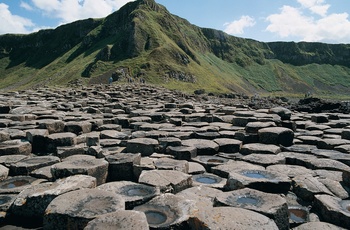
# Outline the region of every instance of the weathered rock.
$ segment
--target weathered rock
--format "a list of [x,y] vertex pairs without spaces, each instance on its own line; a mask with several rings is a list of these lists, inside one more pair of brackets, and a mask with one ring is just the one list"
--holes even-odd
[[259,138],[259,142],[266,144],[270,144],[287,146],[291,146],[293,143],[294,136],[294,132],[290,129],[282,127],[270,127],[268,128],[264,128],[259,130],[258,132]]
[[342,139],[350,140],[350,129],[344,129],[341,134]]
[[64,128],[64,132],[68,132],[75,133],[77,135],[79,135],[83,133],[87,133],[91,132],[92,126],[93,125],[89,122],[87,121],[83,121],[75,122],[77,121],[73,121],[69,122],[66,122]]
[[170,192],[175,193],[180,192],[180,191],[192,186],[192,176],[181,172],[180,171],[170,170],[152,170],[148,171],[143,171],[140,176],[139,179],[139,183],[142,183],[154,186],[159,188],[161,192]]
[[126,148],[126,151],[130,153],[141,153],[142,156],[149,156],[155,152],[156,152],[156,148],[157,148],[159,144],[158,140],[153,139],[149,138],[137,138],[129,140],[128,140]]
[[0,194],[14,194],[19,193],[23,190],[29,187],[42,182],[45,182],[45,180],[38,179],[30,176],[16,176],[14,177],[10,177],[0,182]]
[[350,226],[350,203],[348,200],[344,200],[344,201],[339,198],[329,195],[316,195],[315,198],[315,203],[314,205],[321,218],[325,221],[342,227],[347,228]]
[[281,148],[275,145],[270,144],[254,143],[250,143],[252,144],[247,144],[243,145],[240,151],[243,155],[254,154],[252,153],[263,154],[279,154],[277,153],[281,152]]
[[272,165],[267,167],[266,169],[269,171],[274,171],[280,174],[284,174],[289,177],[292,178],[293,178],[300,175],[307,175],[316,176],[316,173],[312,170],[306,168],[302,166],[296,165],[286,165],[279,164],[275,165]]
[[286,158],[280,155],[268,154],[250,154],[241,158],[240,159],[247,162],[254,164],[260,165],[266,167],[270,165],[281,164],[285,164],[286,162]]
[[72,146],[76,144],[76,134],[69,132],[65,132],[67,133],[57,133],[51,134],[47,136],[47,143],[46,148],[47,146],[47,151],[51,153],[56,153],[57,151],[57,147],[62,146]]
[[8,140],[10,141],[5,141],[0,143],[0,156],[9,155],[17,155],[15,154],[22,155],[29,155],[32,151],[32,147],[30,143],[26,141],[16,140]]
[[226,188],[229,190],[234,190],[246,187],[266,192],[273,193],[283,193],[289,191],[291,186],[291,181],[288,177],[283,174],[279,174],[275,172],[271,171],[263,170],[257,170],[253,168],[245,168],[247,169],[235,170],[231,171],[228,178]]
[[291,117],[292,113],[289,109],[282,107],[275,107],[270,109],[267,111],[271,114],[276,114],[280,116],[282,120],[289,120]]
[[28,157],[30,156],[23,155],[19,155],[13,154],[15,155],[8,155],[0,156],[0,164],[4,165],[5,167],[9,168],[11,164],[15,163]]
[[121,196],[125,201],[125,205],[126,209],[130,209],[134,208],[134,207],[145,203],[160,194],[159,188],[152,186],[126,181],[120,181],[118,182],[111,182],[103,184],[97,187],[99,189],[107,191],[113,192]]
[[19,161],[10,165],[10,175],[14,176],[21,175],[28,175],[33,171],[42,167],[49,166],[57,163],[60,162],[60,158],[53,156],[37,156],[35,157],[29,157]]
[[[3,215],[5,215],[4,219],[5,218],[7,213],[9,209],[13,203],[17,196],[17,194],[1,194],[0,197],[0,212],[1,212],[0,216],[3,217]],[[1,218],[0,218],[1,221],[3,219]]]
[[154,166],[155,164],[156,169],[161,170],[176,170],[184,173],[188,173],[189,169],[189,166],[187,161],[183,160],[176,160],[168,158],[161,158],[154,161]]
[[0,165],[0,181],[3,181],[4,180],[8,177],[9,173],[9,168],[6,167],[2,165]]
[[80,190],[69,192],[59,196],[52,200],[45,211],[43,223],[45,229],[82,229],[93,219],[101,215],[125,209],[125,201],[119,196],[114,193],[97,189],[80,189]]
[[350,144],[350,140],[342,139],[324,138],[322,139],[320,139],[317,143],[317,147],[321,149],[333,149],[338,146],[345,145],[346,145]]
[[182,191],[175,195],[180,196],[184,199],[188,199],[195,202],[196,204],[197,209],[202,210],[205,208],[209,208],[209,209],[213,208],[214,202],[215,197],[216,197],[223,193],[221,190],[206,186],[200,185],[199,186],[195,186],[190,188],[188,188]]
[[4,131],[0,131],[0,142],[7,141],[11,139],[10,136],[10,134]]
[[118,210],[108,214],[100,215],[88,223],[84,230],[110,230],[115,229],[124,230],[133,229],[144,230],[148,230],[149,226],[147,220],[146,215],[142,212],[130,210]]
[[197,174],[192,176],[193,184],[193,186],[206,186],[214,188],[223,189],[224,189],[227,179],[223,178],[220,177],[214,174],[208,173],[205,173],[201,174]]
[[247,189],[241,189],[230,192],[225,192],[215,197],[215,206],[230,206],[234,207],[243,208],[254,211],[258,212],[274,220],[279,229],[289,229],[289,225],[288,208],[286,200],[279,195],[266,193],[251,189],[245,188]]
[[333,195],[325,185],[324,185],[315,178],[310,175],[298,175],[292,179],[293,181],[293,190],[298,196],[299,197],[306,201],[313,201],[314,199],[315,195],[322,194],[326,194]]
[[86,154],[86,146],[83,144],[78,144],[80,145],[68,146],[59,146],[55,149],[57,149],[56,155],[61,159],[67,158],[67,157],[75,155],[82,155]]
[[199,163],[204,166],[207,171],[210,172],[212,167],[213,167],[224,164],[229,161],[228,159],[218,156],[198,156],[194,158],[193,157],[192,161]]
[[109,164],[108,169],[108,181],[117,181],[126,180],[134,181],[138,180],[136,179],[133,171],[134,165],[139,165],[141,162],[141,154],[139,153],[120,153],[112,155],[106,156],[106,160],[107,160]]
[[169,146],[168,148],[167,146],[166,152],[174,156],[176,158],[174,159],[183,160],[189,160],[197,156],[197,148],[194,146]]
[[265,168],[266,167],[256,165],[242,161],[238,161],[228,160],[226,163],[222,164],[222,163],[219,165],[211,168],[211,171],[212,173],[224,178],[228,178],[230,173],[233,172],[234,172],[237,170],[243,170],[248,168],[254,170],[264,170]]
[[97,185],[99,185],[106,182],[108,170],[108,162],[103,159],[96,159],[95,157],[86,155],[73,155],[75,156],[68,157],[61,162],[56,164],[52,165],[51,172],[54,178],[57,179],[79,174],[87,175],[95,177],[97,181]]
[[83,175],[76,175],[58,180],[52,183],[44,183],[32,186],[25,189],[20,193],[19,193],[11,207],[11,213],[19,218],[23,217],[32,218],[42,219],[45,213],[45,210],[51,201],[55,198],[65,193],[73,191],[80,189],[89,188],[96,188],[96,180],[94,177]]
[[329,223],[323,222],[308,222],[310,223],[305,223],[294,228],[292,229],[295,230],[321,230],[319,229],[326,230],[345,230],[345,228],[342,228],[338,226]]
[[64,130],[65,125],[63,121],[59,120],[49,119],[45,120],[40,120],[38,121],[38,125],[40,129],[46,129],[48,130],[50,134],[63,132]]
[[216,208],[200,210],[196,213],[195,212],[195,217],[191,219],[190,223],[191,229],[243,229],[247,230],[264,229],[278,229],[278,228],[274,221],[267,217],[263,215],[256,212],[241,208],[229,207],[216,207]]
[[136,211],[140,211],[144,212],[147,218],[147,221],[151,229],[188,229],[188,222],[192,213],[194,209],[192,201],[186,200],[181,197],[176,196],[172,194],[167,193],[154,198],[150,201],[145,204],[138,206],[133,209]]
[[26,131],[26,137],[28,141],[32,144],[32,152],[36,154],[41,153],[45,153],[46,149],[46,138],[49,134],[49,131],[46,129],[31,129]]
[[228,138],[216,138],[218,139],[214,139],[214,143],[215,141],[219,146],[219,152],[230,153],[234,153],[239,152],[242,146],[242,141]]
[[197,139],[188,139],[190,140],[186,140],[182,141],[182,145],[186,146],[195,147],[196,147],[197,151],[197,155],[213,155],[217,153],[219,149],[219,145],[215,142],[211,140]]
[[271,127],[275,127],[277,125],[273,122],[263,122],[260,121],[256,122],[252,122],[248,123],[245,127],[245,131],[248,133],[258,133],[259,130],[263,128]]

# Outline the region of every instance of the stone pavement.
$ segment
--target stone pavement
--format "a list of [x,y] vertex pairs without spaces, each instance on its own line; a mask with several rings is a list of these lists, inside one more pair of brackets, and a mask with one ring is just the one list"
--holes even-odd
[[7,228],[46,229],[345,229],[350,227],[350,115],[337,112],[311,113],[294,111],[284,100],[254,110],[250,100],[237,97],[222,98],[203,95],[191,95],[147,85],[96,85],[87,87],[59,89],[46,88],[0,94],[0,225]]

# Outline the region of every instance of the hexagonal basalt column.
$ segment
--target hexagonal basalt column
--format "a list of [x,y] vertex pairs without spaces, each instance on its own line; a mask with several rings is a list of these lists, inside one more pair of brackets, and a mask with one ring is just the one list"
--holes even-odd
[[5,141],[0,143],[0,156],[9,155],[16,155],[14,154],[23,155],[28,155],[32,152],[32,148],[31,144],[27,141],[17,140],[8,140],[10,141]]
[[45,212],[43,224],[45,229],[82,229],[93,219],[101,215],[125,209],[125,201],[121,197],[114,193],[97,189],[80,189],[80,190],[69,192],[55,198],[48,206]]
[[31,172],[35,170],[43,167],[52,165],[61,161],[60,160],[59,158],[54,156],[38,156],[34,157],[29,157],[10,165],[10,174],[14,176],[17,175],[29,175]]
[[283,193],[289,191],[291,186],[291,182],[290,178],[283,174],[279,174],[272,171],[251,169],[247,168],[249,169],[237,170],[229,173],[229,177],[227,181],[227,189],[234,190],[247,187],[255,189],[266,192],[275,193]]
[[195,212],[195,217],[191,218],[190,223],[191,229],[238,229],[251,230],[262,229],[277,230],[278,228],[273,220],[259,213],[245,209],[241,208],[231,207],[215,207],[215,208],[200,210],[196,213]]
[[47,151],[51,153],[56,153],[57,151],[57,147],[60,146],[72,146],[76,144],[76,134],[69,132],[65,132],[67,133],[57,133],[51,134],[48,136],[47,137]]
[[157,140],[149,138],[136,138],[134,139],[128,140],[126,148],[126,151],[130,153],[141,153],[142,156],[149,156],[152,154],[156,151],[156,147],[158,147],[159,143]]
[[277,225],[280,229],[289,229],[289,225],[288,208],[286,200],[279,195],[266,193],[251,189],[245,188],[247,189],[234,190],[236,191],[222,193],[218,196],[215,199],[216,206],[229,206],[243,208],[258,212],[274,220]]
[[44,214],[45,210],[51,201],[56,197],[62,194],[72,191],[85,188],[92,188],[96,187],[96,178],[90,176],[82,175],[73,176],[58,180],[52,183],[45,183],[34,185],[23,190],[16,198],[11,208],[11,213],[18,217],[22,217],[42,219]]
[[139,183],[149,184],[150,185],[154,186],[159,187],[160,191],[163,192],[169,192],[176,193],[185,189],[192,186],[192,176],[181,172],[180,171],[170,170],[151,170],[149,171],[143,171],[140,176],[139,179]]
[[103,184],[97,187],[97,188],[102,190],[114,192],[122,197],[125,201],[126,210],[127,209],[131,209],[138,205],[139,205],[143,204],[160,194],[159,188],[152,186],[126,181],[120,181],[118,182],[111,182]]
[[109,163],[108,170],[108,181],[118,181],[125,180],[136,181],[137,179],[134,174],[133,169],[134,165],[139,165],[141,162],[141,155],[139,152],[138,154],[134,153],[120,153],[112,155],[106,157],[106,159]]
[[16,176],[14,177],[10,177],[0,182],[0,194],[14,194],[19,193],[23,190],[29,187],[44,181],[46,180],[43,180],[28,176]]
[[107,177],[108,169],[108,162],[103,159],[96,159],[95,157],[86,155],[75,155],[70,157],[65,158],[62,162],[56,164],[51,166],[51,172],[54,178],[57,179],[79,174],[94,176],[97,180],[97,186],[105,182]]
[[193,201],[185,200],[181,197],[176,196],[172,194],[161,194],[163,195],[154,198],[150,201],[145,204],[138,206],[133,209],[136,211],[140,211],[144,212],[147,218],[148,223],[151,229],[188,229],[188,222],[190,215],[193,211]]
[[258,131],[259,137],[259,142],[266,144],[271,144],[287,146],[291,146],[293,143],[294,136],[294,132],[290,129],[281,127],[268,127],[270,128],[265,128],[261,129]]
[[144,230],[149,230],[149,227],[146,216],[143,212],[128,210],[119,210],[112,213],[101,215],[96,218],[88,223],[84,230],[103,230],[110,229],[127,230],[131,229]]
[[213,155],[217,153],[219,149],[219,145],[215,142],[210,140],[198,139],[190,139],[182,141],[182,145],[187,146],[197,147],[197,155]]
[[348,229],[350,225],[350,201],[348,200],[342,200],[339,198],[333,196],[327,195],[316,195],[315,197],[315,201],[314,206],[316,213],[319,213],[321,218],[325,221]]

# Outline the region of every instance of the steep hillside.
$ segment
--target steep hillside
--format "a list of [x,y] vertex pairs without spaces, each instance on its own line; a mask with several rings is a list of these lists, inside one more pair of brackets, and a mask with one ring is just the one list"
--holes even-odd
[[4,90],[22,89],[42,85],[65,85],[72,81],[79,80],[86,84],[93,83],[107,83],[109,77],[113,75],[114,81],[125,82],[129,80],[138,81],[142,78],[149,83],[162,85],[169,88],[190,91],[201,89],[216,93],[239,92],[250,94],[260,93],[267,94],[303,94],[308,91],[325,96],[335,92],[339,96],[350,96],[350,45],[341,44],[337,45],[318,43],[291,43],[281,42],[265,43],[231,36],[221,31],[205,28],[200,28],[179,17],[168,12],[166,8],[150,0],[139,0],[127,4],[106,18],[81,20],[49,30],[44,30],[28,35],[19,35],[9,34],[0,36],[0,87]]

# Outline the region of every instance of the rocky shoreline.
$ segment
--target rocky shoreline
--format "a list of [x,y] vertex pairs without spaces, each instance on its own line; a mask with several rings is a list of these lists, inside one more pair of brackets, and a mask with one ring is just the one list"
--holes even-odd
[[0,225],[6,228],[47,229],[276,229],[347,229],[350,225],[350,111],[347,102],[327,102],[310,97],[293,104],[284,98],[253,98],[228,95],[219,97],[187,94],[147,85],[117,85],[113,84],[61,89],[45,88],[0,94]]

